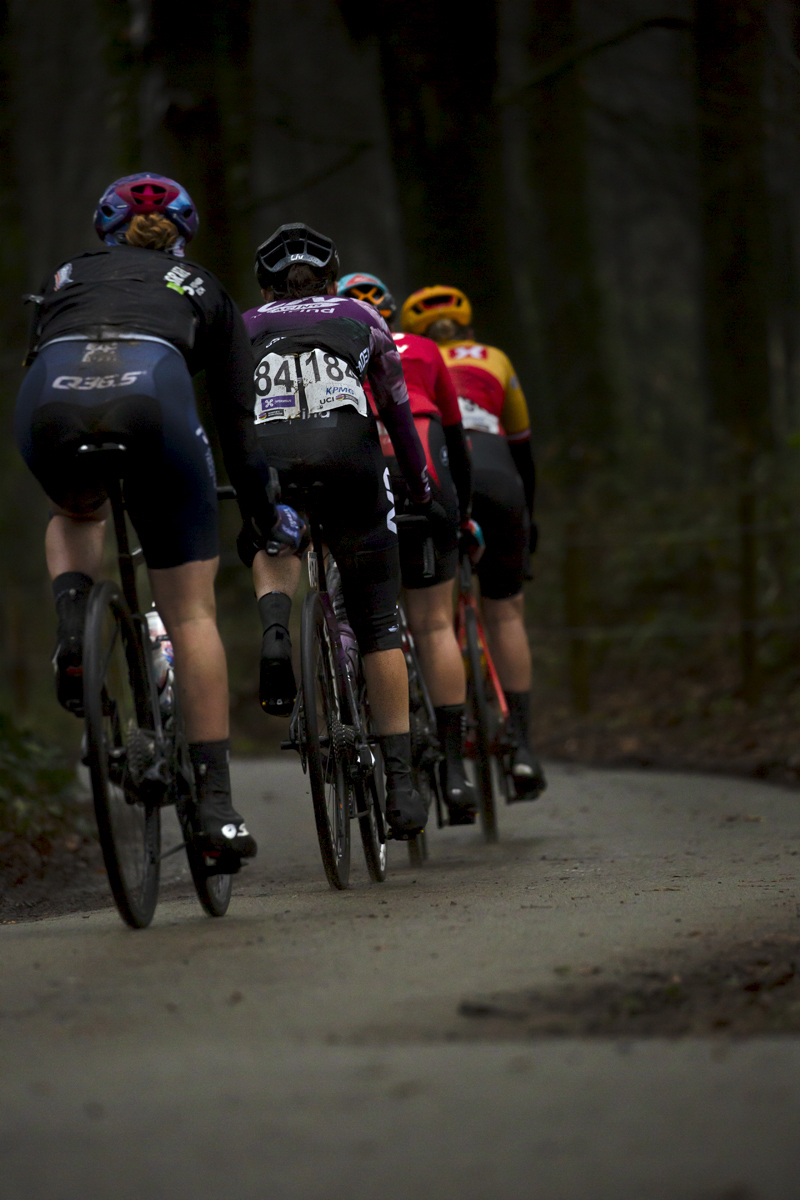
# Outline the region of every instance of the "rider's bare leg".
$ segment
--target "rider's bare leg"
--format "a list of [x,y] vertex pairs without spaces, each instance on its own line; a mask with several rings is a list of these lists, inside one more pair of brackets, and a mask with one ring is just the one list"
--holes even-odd
[[500,600],[484,598],[482,602],[488,644],[501,684],[506,691],[522,692],[531,690],[531,661],[530,648],[524,624],[524,596],[520,593],[515,596]]
[[405,590],[405,608],[427,687],[434,706],[464,704],[466,696],[466,683],[463,661],[454,631],[452,594],[454,581],[450,580],[427,588]]
[[52,580],[67,572],[81,572],[96,581],[101,569],[106,521],[110,508],[108,501],[93,512],[82,515],[71,514],[56,505],[52,505],[52,513],[45,535],[45,551],[48,570]]
[[149,572],[154,601],[173,644],[176,672],[187,737],[189,742],[218,741],[229,737],[228,677],[225,651],[217,628],[214,583],[219,560],[215,559],[191,562],[173,568],[153,569]]
[[463,761],[463,729],[466,692],[466,680],[463,660],[455,634],[453,620],[453,579],[424,589],[405,589],[405,605],[409,623],[415,642],[423,674],[435,711],[438,737],[443,756],[440,771],[440,781],[448,807],[451,824],[469,824],[474,821],[475,805],[474,791],[466,776]]
[[487,639],[509,709],[508,731],[516,747],[513,757],[512,770],[518,799],[535,799],[544,789],[546,782],[541,766],[533,752],[529,738],[531,670],[531,654],[524,623],[524,594],[520,594],[503,600],[482,599]]

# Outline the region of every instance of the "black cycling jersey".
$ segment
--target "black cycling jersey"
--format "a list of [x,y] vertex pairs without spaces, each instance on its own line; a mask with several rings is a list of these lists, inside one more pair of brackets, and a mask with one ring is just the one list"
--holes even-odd
[[209,396],[228,474],[239,495],[241,508],[266,531],[274,522],[274,510],[267,496],[268,469],[253,429],[254,386],[251,349],[243,321],[228,293],[208,270],[192,262],[150,249],[121,245],[81,254],[62,264],[46,282],[30,358],[46,343],[77,336],[96,342],[119,339],[124,334],[138,334],[161,339],[178,348],[192,375],[205,368]]

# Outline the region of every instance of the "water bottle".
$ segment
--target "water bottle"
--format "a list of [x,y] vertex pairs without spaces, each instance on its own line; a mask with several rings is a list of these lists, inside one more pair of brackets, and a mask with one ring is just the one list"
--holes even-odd
[[159,704],[162,712],[165,716],[171,712],[173,700],[174,662],[173,647],[159,613],[153,608],[147,614],[147,623],[153,657],[154,672],[159,695]]
[[345,658],[351,678],[355,684],[358,677],[358,670],[359,654],[357,642],[346,611],[341,583],[341,578],[338,566],[331,555],[326,571],[326,582],[333,609],[339,625],[340,636]]

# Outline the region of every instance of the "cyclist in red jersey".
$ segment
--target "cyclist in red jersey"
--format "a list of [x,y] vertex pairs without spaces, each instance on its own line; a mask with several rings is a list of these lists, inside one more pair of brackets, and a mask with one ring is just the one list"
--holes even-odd
[[[444,756],[441,768],[441,781],[451,824],[472,824],[476,817],[474,790],[466,777],[463,761],[463,737],[466,684],[463,662],[453,628],[453,588],[458,562],[458,544],[461,527],[469,522],[471,503],[471,465],[456,392],[449,373],[435,344],[424,337],[392,332],[399,353],[416,428],[425,451],[432,493],[451,518],[451,539],[435,549],[434,576],[424,579],[419,551],[402,536],[400,540],[401,567],[407,617],[414,636],[424,677],[435,709],[438,735]],[[338,281],[338,294],[368,302],[378,309],[391,329],[396,310],[395,302],[383,283],[375,276],[356,272]],[[402,501],[405,488],[390,439],[380,425],[382,451],[390,461],[390,475],[395,495]]]
[[509,708],[509,732],[514,743],[511,771],[517,800],[533,800],[547,787],[544,773],[530,742],[531,657],[525,628],[523,586],[530,555],[536,547],[537,528],[533,516],[535,469],[530,446],[530,421],[526,401],[509,358],[499,349],[476,341],[471,327],[472,313],[468,298],[456,288],[438,286],[421,289],[406,299],[402,311],[402,325],[405,331],[423,335],[437,346],[457,390],[462,419],[469,436],[472,456],[474,511],[485,536],[486,550],[477,568],[488,640]]

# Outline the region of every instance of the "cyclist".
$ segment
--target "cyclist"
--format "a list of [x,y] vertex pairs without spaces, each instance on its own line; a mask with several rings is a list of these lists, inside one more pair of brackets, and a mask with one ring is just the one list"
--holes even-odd
[[264,487],[269,472],[252,431],[252,355],[242,320],[228,294],[210,272],[183,257],[184,247],[197,231],[199,217],[189,196],[179,183],[158,174],[140,173],[116,180],[100,198],[94,225],[104,248],[78,255],[61,264],[45,282],[15,416],[15,436],[22,455],[53,505],[44,544],[59,623],[54,661],[58,701],[73,714],[83,716],[82,641],[89,590],[100,572],[108,503],[96,466],[75,452],[85,440],[117,442],[126,445],[125,499],[148,565],[153,597],[173,644],[181,703],[196,781],[202,844],[207,853],[253,857],[257,846],[232,802],[230,785],[227,664],[216,624],[214,581],[218,564],[218,527],[215,471],[208,441],[197,414],[191,376],[205,367],[209,395],[227,466],[245,512],[264,529],[272,530],[277,515]]
[[[256,391],[255,427],[268,460],[278,471],[281,487],[320,481],[325,539],[339,566],[344,603],[363,658],[366,682],[386,772],[388,822],[395,838],[413,837],[424,827],[428,815],[411,777],[407,676],[396,613],[400,576],[394,504],[376,427],[361,381],[366,377],[391,439],[408,488],[412,510],[430,517],[434,539],[449,535],[449,521],[441,507],[432,501],[423,451],[414,426],[398,352],[382,316],[371,306],[336,294],[338,257],[332,240],[301,224],[284,224],[256,250],[256,273],[265,304],[244,314],[254,348]],[[288,629],[291,600],[299,581],[300,557],[269,558],[246,524],[239,539],[241,559],[252,566],[263,630],[261,658],[261,701],[265,711],[289,715],[296,691]]]
[[473,512],[485,535],[486,550],[477,567],[489,644],[509,709],[509,733],[514,744],[511,769],[517,800],[534,799],[546,788],[545,776],[529,742],[531,659],[524,623],[523,583],[530,555],[536,548],[537,528],[533,516],[535,469],[531,451],[529,416],[526,401],[508,357],[500,350],[474,340],[471,306],[465,294],[454,287],[426,287],[407,297],[400,318],[404,332],[424,335],[436,342],[456,386],[464,427],[469,433],[473,464]]
[[[425,452],[433,494],[450,516],[450,537],[436,552],[433,578],[425,579],[419,552],[400,535],[401,570],[408,621],[417,645],[421,666],[436,714],[438,736],[444,757],[440,768],[442,789],[448,808],[450,825],[474,823],[476,816],[474,789],[465,776],[462,753],[466,690],[465,671],[453,624],[453,588],[458,562],[459,526],[469,523],[471,502],[471,465],[455,388],[439,351],[430,340],[409,333],[391,333],[399,352],[416,428]],[[356,272],[338,280],[338,294],[371,303],[392,328],[397,306],[390,292],[377,276]],[[404,486],[391,441],[380,425],[382,449],[390,465],[391,481],[395,496],[403,495]]]

